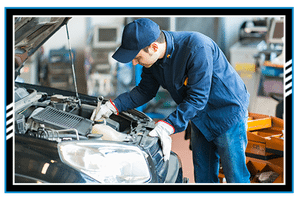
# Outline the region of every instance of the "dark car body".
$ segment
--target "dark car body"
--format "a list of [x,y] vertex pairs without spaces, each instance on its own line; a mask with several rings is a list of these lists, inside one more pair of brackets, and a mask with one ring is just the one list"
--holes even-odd
[[[99,102],[99,98],[69,91],[29,84],[15,82],[15,112],[14,117],[15,121],[14,150],[14,183],[21,183],[179,183],[183,182],[181,162],[177,155],[172,151],[169,161],[164,161],[160,142],[157,137],[149,137],[148,133],[154,128],[155,122],[145,114],[136,110],[131,110],[114,115],[97,123],[89,118]],[[41,18],[31,17],[19,18],[15,18],[15,72],[17,77],[26,60],[58,30],[68,22],[70,18],[56,17]],[[104,139],[107,133],[111,139]],[[108,132],[100,132],[105,128]],[[103,99],[102,104],[107,101]]]

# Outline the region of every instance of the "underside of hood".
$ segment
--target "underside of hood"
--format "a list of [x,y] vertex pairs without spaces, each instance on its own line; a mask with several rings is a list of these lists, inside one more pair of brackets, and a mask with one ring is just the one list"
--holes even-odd
[[16,17],[15,20],[15,71],[17,76],[25,61],[32,55],[55,33],[64,25],[69,21],[70,17]]

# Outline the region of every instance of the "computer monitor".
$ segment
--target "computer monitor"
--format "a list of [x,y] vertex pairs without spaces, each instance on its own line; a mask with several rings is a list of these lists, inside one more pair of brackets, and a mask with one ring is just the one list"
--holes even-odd
[[119,46],[121,41],[121,26],[119,25],[109,25],[105,26],[101,25],[96,25],[95,27],[94,25],[93,46],[95,48],[115,48]]
[[284,21],[282,20],[273,20],[271,24],[269,35],[269,37],[268,42],[271,43],[275,44],[282,43],[283,43],[283,39],[282,39],[284,36]]

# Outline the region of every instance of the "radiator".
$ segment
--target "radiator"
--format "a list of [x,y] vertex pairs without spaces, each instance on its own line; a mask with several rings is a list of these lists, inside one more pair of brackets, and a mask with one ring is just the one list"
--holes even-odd
[[44,109],[32,117],[32,119],[36,122],[43,124],[48,127],[55,129],[61,130],[62,129],[76,129],[80,135],[86,135],[90,133],[92,129],[92,127],[93,121],[73,114],[56,109],[50,106],[49,106]]

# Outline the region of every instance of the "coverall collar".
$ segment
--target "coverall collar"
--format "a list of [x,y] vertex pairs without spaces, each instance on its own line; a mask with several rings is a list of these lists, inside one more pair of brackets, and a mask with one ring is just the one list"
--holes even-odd
[[166,52],[163,58],[162,59],[157,61],[156,63],[162,67],[165,65],[163,64],[169,64],[170,60],[172,56],[172,54],[174,51],[174,40],[173,36],[168,32],[163,30],[161,31],[165,34],[167,47],[166,50]]

